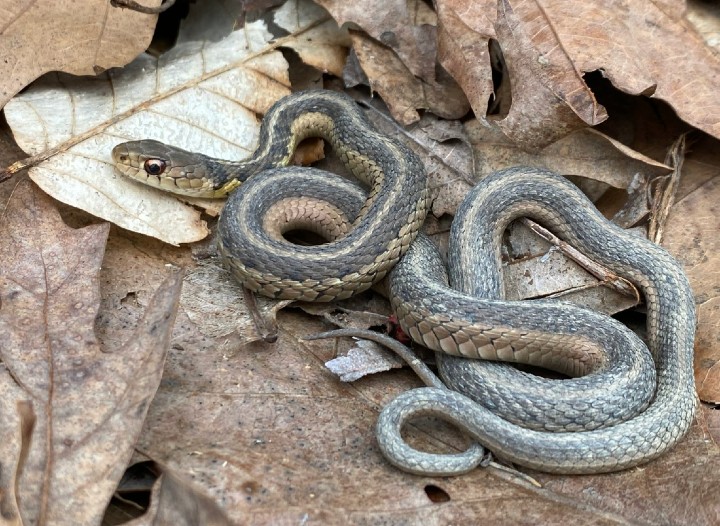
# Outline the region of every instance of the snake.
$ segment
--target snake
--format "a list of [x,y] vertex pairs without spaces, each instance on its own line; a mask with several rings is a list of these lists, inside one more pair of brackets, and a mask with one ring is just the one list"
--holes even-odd
[[[484,446],[511,462],[552,473],[593,473],[623,469],[649,461],[674,446],[687,433],[697,404],[692,369],[695,318],[693,296],[680,264],[662,248],[607,221],[575,186],[556,174],[528,167],[497,172],[483,179],[465,198],[451,227],[450,289],[443,263],[432,242],[419,232],[428,210],[429,196],[424,165],[408,147],[377,132],[353,100],[341,94],[323,91],[296,92],[273,105],[262,120],[257,151],[244,161],[225,161],[146,139],[117,145],[111,153],[118,173],[163,190],[190,196],[229,197],[218,222],[218,250],[223,261],[247,288],[268,297],[331,302],[365,290],[388,275],[391,304],[404,330],[419,343],[437,351],[440,374],[453,389],[434,387],[410,390],[383,408],[376,426],[377,445],[391,463],[407,472],[428,475],[455,475],[471,470],[483,460]],[[632,332],[610,318],[556,301],[510,302],[503,300],[499,255],[502,232],[514,218],[532,217],[619,275],[639,285],[646,299],[648,319],[649,352]],[[464,453],[446,455],[416,451],[405,442],[400,431],[412,419],[430,413],[459,426],[477,441]],[[315,169],[288,166],[299,142],[310,137],[325,138],[345,166],[364,186]],[[554,382],[532,378],[527,374],[488,358],[546,366],[576,378]],[[295,228],[315,230],[329,242],[307,247],[288,242],[283,235]],[[498,389],[508,401],[480,405]]]

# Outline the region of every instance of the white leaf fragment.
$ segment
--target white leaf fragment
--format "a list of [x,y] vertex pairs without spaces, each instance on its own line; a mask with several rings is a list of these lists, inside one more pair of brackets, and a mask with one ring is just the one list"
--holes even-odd
[[403,367],[404,362],[394,354],[373,341],[357,339],[354,347],[348,350],[347,354],[328,361],[325,365],[331,372],[339,377],[342,382],[351,382],[368,375]]

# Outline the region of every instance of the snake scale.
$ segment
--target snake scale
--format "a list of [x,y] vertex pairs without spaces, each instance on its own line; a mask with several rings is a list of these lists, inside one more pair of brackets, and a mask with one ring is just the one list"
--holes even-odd
[[[323,301],[346,298],[389,276],[390,300],[403,328],[418,342],[438,352],[438,367],[446,384],[462,392],[438,387],[411,390],[394,399],[381,413],[376,429],[379,446],[391,463],[412,473],[449,475],[467,472],[481,461],[485,450],[476,443],[460,454],[438,455],[413,450],[399,433],[408,420],[429,413],[455,424],[495,453],[518,464],[549,472],[588,473],[623,469],[653,459],[677,443],[690,427],[697,402],[692,371],[695,318],[693,296],[681,266],[663,249],[606,221],[574,185],[548,171],[519,167],[490,174],[473,189],[461,205],[451,230],[449,288],[444,265],[433,244],[419,232],[428,209],[428,191],[423,164],[407,147],[376,132],[355,103],[344,95],[325,91],[295,93],[277,102],[267,113],[261,125],[259,149],[246,161],[225,161],[147,140],[123,143],[112,150],[119,173],[171,192],[214,197],[230,194],[218,224],[218,252],[245,287],[271,297]],[[512,219],[529,216],[555,231],[557,235],[641,288],[647,303],[649,352],[632,332],[610,318],[560,302],[508,302],[503,300],[499,249],[502,234]],[[369,188],[369,192],[352,182],[310,168],[286,167],[299,141],[316,135],[325,139],[350,171]],[[534,377],[506,365],[476,358],[535,364],[573,376],[570,380],[552,381]],[[327,244],[305,247],[285,241],[283,234],[295,228],[314,230],[329,240]]]

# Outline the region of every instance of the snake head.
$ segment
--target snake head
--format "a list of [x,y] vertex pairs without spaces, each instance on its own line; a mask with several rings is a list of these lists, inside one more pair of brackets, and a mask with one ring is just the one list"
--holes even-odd
[[206,157],[200,154],[194,153],[153,140],[142,140],[122,143],[113,148],[112,155],[116,172],[122,175],[160,189],[178,194],[199,197],[215,197],[214,183],[208,175]]

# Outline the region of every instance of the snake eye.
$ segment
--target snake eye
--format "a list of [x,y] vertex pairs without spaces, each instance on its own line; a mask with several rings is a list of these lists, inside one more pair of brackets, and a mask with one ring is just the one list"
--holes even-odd
[[144,170],[150,175],[156,176],[162,174],[166,167],[166,162],[160,159],[148,159],[144,164]]

